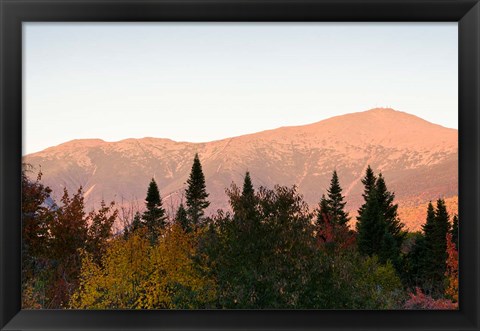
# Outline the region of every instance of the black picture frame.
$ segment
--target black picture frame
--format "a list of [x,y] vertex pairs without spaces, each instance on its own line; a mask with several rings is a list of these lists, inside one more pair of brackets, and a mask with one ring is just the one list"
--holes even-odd
[[[238,0],[95,0],[0,0],[1,22],[1,39],[0,182],[0,255],[0,326],[2,330],[93,330],[120,329],[197,330],[222,329],[249,330],[344,329],[479,330],[480,324],[479,224],[480,121],[480,4],[475,0],[335,0],[260,0],[256,1]],[[133,311],[21,310],[20,281],[20,196],[22,125],[22,21],[87,21],[91,22],[174,21],[235,21],[294,22],[315,21],[430,22],[453,21],[459,24],[459,211],[463,222],[460,226],[460,309],[456,311],[376,311],[360,310],[350,311],[328,310],[255,310]]]

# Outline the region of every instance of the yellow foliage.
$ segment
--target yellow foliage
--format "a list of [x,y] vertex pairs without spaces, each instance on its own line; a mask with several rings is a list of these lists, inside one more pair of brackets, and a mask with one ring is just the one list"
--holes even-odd
[[161,234],[158,244],[151,247],[142,230],[130,235],[129,240],[119,239],[112,241],[102,261],[101,266],[95,264],[90,256],[85,255],[82,262],[81,280],[79,288],[72,298],[70,303],[72,308],[109,309],[151,309],[174,308],[198,308],[207,307],[215,298],[215,282],[205,277],[205,270],[199,270],[192,259],[195,252],[195,234],[185,234],[181,227],[174,225]]
[[142,285],[142,293],[137,303],[138,307],[146,309],[159,308],[198,308],[214,300],[215,298],[215,283],[211,280],[204,276],[206,270],[200,270],[198,266],[193,262],[192,257],[195,253],[195,238],[194,234],[187,234],[178,226],[174,224],[165,234],[158,245],[153,248],[151,254],[151,263],[153,267],[153,271]]

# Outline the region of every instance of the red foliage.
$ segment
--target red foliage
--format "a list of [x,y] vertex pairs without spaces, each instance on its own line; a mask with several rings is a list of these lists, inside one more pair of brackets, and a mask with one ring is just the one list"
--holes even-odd
[[355,247],[355,236],[353,232],[349,230],[347,226],[338,225],[331,222],[329,218],[324,213],[323,217],[323,221],[317,228],[317,236],[319,245],[321,248],[334,247],[334,249],[341,249],[341,250]]
[[450,300],[446,299],[440,299],[436,300],[429,296],[423,293],[420,288],[416,287],[416,294],[409,293],[410,299],[405,302],[404,307],[406,309],[421,309],[444,310],[451,310],[458,309],[458,303],[455,303]]

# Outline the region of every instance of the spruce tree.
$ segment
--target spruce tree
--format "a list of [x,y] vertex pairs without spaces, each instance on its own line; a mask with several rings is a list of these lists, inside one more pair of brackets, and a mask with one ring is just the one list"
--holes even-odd
[[158,187],[153,177],[148,188],[146,200],[145,198],[147,210],[143,214],[142,218],[145,226],[147,230],[151,244],[155,244],[157,241],[159,233],[159,230],[164,229],[166,224],[166,214],[164,209],[162,205],[162,200],[159,192]]
[[327,199],[323,193],[319,203],[319,207],[317,213],[317,221],[316,219],[317,226],[321,226],[325,221],[326,217],[328,220],[329,214],[329,208],[328,204]]
[[207,199],[209,194],[206,191],[205,179],[200,161],[197,153],[195,155],[189,179],[187,181],[186,197],[187,211],[188,216],[191,223],[194,227],[198,226],[200,223],[204,214],[204,210],[211,204]]
[[435,223],[433,237],[434,235],[434,248],[438,254],[437,257],[443,259],[441,260],[446,260],[447,255],[446,250],[446,236],[450,229],[449,215],[446,208],[445,201],[442,199],[438,199],[437,202],[435,217]]
[[247,171],[245,175],[244,180],[242,194],[242,198],[247,199],[245,200],[253,199],[254,195],[254,190],[250,175],[251,174]]
[[344,211],[345,206],[347,202],[344,202],[344,196],[342,196],[342,189],[339,183],[339,179],[336,170],[333,171],[331,182],[329,188],[327,191],[327,200],[326,200],[328,207],[328,215],[333,225],[347,226],[347,222],[349,221],[348,213]]
[[385,230],[383,226],[383,221],[379,216],[380,212],[378,202],[376,195],[376,181],[377,179],[373,171],[369,165],[366,170],[364,178],[361,181],[364,186],[364,192],[362,195],[364,199],[364,204],[359,208],[358,213],[356,226],[357,234],[357,243],[360,253],[367,255],[375,254],[381,245],[382,237]]
[[428,205],[426,222],[423,226],[424,238],[424,252],[422,260],[423,264],[422,272],[423,276],[423,288],[425,292],[431,295],[439,297],[443,295],[445,288],[445,278],[447,254],[447,241],[446,237],[450,230],[449,216],[443,199],[438,199],[435,210],[431,202]]
[[181,203],[177,211],[175,219],[176,221],[182,228],[185,232],[190,232],[192,229],[189,222],[187,212],[185,208],[184,207],[183,203]]
[[405,262],[405,269],[402,275],[406,283],[405,285],[410,288],[421,287],[419,288],[425,289],[424,283],[426,279],[426,268],[425,257],[426,253],[425,238],[424,234],[419,232],[411,235],[416,235],[414,243],[409,253],[407,254]]
[[398,205],[394,203],[394,193],[388,191],[384,178],[380,173],[377,179],[369,166],[362,181],[365,187],[363,196],[366,201],[359,209],[357,218],[358,246],[361,253],[367,255],[377,255],[382,263],[386,263],[389,259],[395,265],[397,269],[400,267],[400,249],[406,234],[403,230],[404,225],[400,221],[397,213]]
[[142,218],[140,212],[137,211],[134,216],[133,221],[132,219],[131,230],[132,232],[136,231],[144,226],[144,225],[142,222]]
[[385,227],[385,223],[375,188],[370,188],[366,202],[363,206],[362,212],[357,218],[358,221],[356,226],[357,230],[357,244],[360,253],[364,255],[378,255],[382,248],[384,241],[384,236],[386,231]]
[[369,164],[366,170],[365,175],[365,176],[361,181],[364,186],[364,192],[362,195],[364,199],[364,204],[359,208],[358,213],[357,220],[360,218],[362,214],[368,200],[371,192],[375,187],[376,181],[377,179],[370,165]]
[[426,223],[422,226],[422,230],[423,230],[425,236],[426,242],[431,244],[433,241],[433,236],[435,217],[435,210],[432,203],[430,201],[427,208],[427,214]]
[[[388,191],[385,181],[381,173],[376,180],[376,194],[385,224],[385,232],[388,239],[383,241],[388,244],[389,247],[383,247],[383,251],[388,251],[392,254],[388,257],[395,265],[395,261],[399,261],[401,246],[405,238],[406,232],[403,232],[404,224],[400,222],[397,211],[398,205],[393,202],[395,197],[394,193]],[[381,254],[386,257],[385,252]],[[392,247],[392,240],[394,244]],[[381,262],[387,262],[385,260]]]
[[382,238],[381,247],[380,251],[378,252],[379,260],[383,263],[385,263],[390,260],[395,267],[399,267],[400,259],[399,248],[396,240],[392,234],[387,231],[386,230]]
[[124,228],[123,236],[126,241],[130,236],[141,228],[145,227],[144,226],[140,212],[137,211],[134,216],[129,226]]
[[241,203],[245,218],[251,221],[255,218],[255,204],[256,206],[255,197],[255,193],[249,172],[247,171],[244,178],[243,188],[242,193],[240,199],[241,199]]
[[432,253],[435,259],[434,269],[432,277],[435,283],[434,290],[438,293],[444,293],[444,284],[446,268],[447,252],[447,240],[446,238],[447,234],[450,230],[449,216],[446,207],[444,199],[438,199],[436,209],[434,226],[433,237]]
[[426,221],[422,228],[424,235],[424,247],[422,261],[422,268],[423,280],[429,284],[424,284],[425,289],[430,289],[432,286],[432,275],[434,272],[436,261],[435,262],[436,257],[433,253],[433,248],[435,240],[435,210],[433,205],[430,201],[427,208],[427,214]]
[[454,243],[457,250],[458,252],[458,216],[455,214],[453,217],[452,228],[451,232],[452,236],[452,242]]

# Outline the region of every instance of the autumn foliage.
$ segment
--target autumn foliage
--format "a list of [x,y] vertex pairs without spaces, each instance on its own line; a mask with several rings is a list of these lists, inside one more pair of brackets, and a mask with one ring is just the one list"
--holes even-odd
[[447,255],[448,253],[447,262],[447,267],[446,276],[448,283],[448,285],[445,293],[447,297],[451,298],[453,302],[458,302],[459,281],[458,278],[458,252],[454,243],[452,240],[452,234],[448,232],[447,237]]
[[423,309],[444,310],[458,309],[458,304],[453,302],[448,299],[434,299],[428,295],[424,294],[420,288],[416,288],[415,293],[410,293],[409,296],[410,297],[406,302],[404,308],[407,309]]
[[23,235],[22,308],[123,309],[396,309],[458,309],[458,254],[454,239],[459,229],[449,231],[449,216],[441,199],[437,203],[437,209],[430,205],[424,233],[406,233],[398,216],[393,192],[388,191],[385,180],[381,174],[377,177],[369,166],[363,182],[365,203],[359,211],[357,232],[348,226],[349,216],[344,210],[345,204],[339,176],[334,170],[330,187],[320,200],[318,208],[312,211],[294,186],[254,187],[250,174],[246,173],[241,189],[233,183],[227,191],[231,209],[206,215],[205,210],[209,204],[205,180],[198,155],[196,154],[185,192],[186,202],[179,205],[175,215],[169,215],[164,208],[156,181],[152,179],[146,194],[145,209],[130,213],[123,230],[114,232],[113,227],[120,214],[113,203],[101,203],[98,210],[85,211],[83,191],[81,187],[72,195],[65,189],[59,201],[53,201],[51,189],[41,183],[41,171],[35,180],[30,180],[25,167],[22,178],[22,227]]

